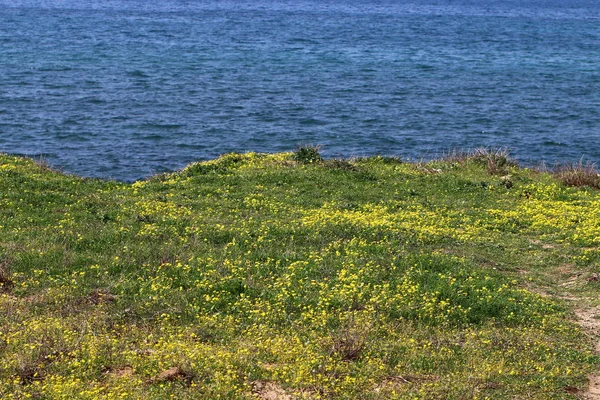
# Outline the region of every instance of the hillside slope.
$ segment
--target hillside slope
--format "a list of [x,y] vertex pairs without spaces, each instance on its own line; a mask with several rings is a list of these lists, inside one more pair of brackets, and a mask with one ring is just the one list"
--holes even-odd
[[232,154],[133,184],[79,178],[54,171],[23,157],[0,156],[0,399],[168,399],[292,399],[472,399],[581,399],[587,383],[586,376],[599,366],[591,337],[574,322],[576,307],[593,306],[600,289],[597,273],[600,260],[600,192],[587,188],[568,188],[549,174],[519,168],[491,154],[412,164],[385,157],[328,161],[300,152],[277,154]]

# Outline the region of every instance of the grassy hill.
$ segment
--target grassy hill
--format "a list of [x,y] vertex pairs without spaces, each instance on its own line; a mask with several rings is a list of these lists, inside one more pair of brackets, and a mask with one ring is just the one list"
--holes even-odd
[[4,399],[406,399],[581,399],[589,374],[600,365],[591,340],[574,321],[574,308],[593,303],[600,290],[600,191],[569,187],[552,174],[516,167],[499,152],[460,154],[430,163],[405,163],[395,158],[375,157],[352,160],[322,160],[315,149],[304,148],[290,154],[229,154],[212,161],[192,164],[183,170],[130,184],[81,178],[57,172],[29,159],[0,155],[0,396]]

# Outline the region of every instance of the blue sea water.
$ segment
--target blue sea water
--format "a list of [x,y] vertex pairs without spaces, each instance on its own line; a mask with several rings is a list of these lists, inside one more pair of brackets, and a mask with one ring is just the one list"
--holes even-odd
[[593,0],[229,0],[0,0],[0,152],[43,156],[51,165],[82,175],[131,181],[233,151],[290,151],[300,144],[321,144],[325,156],[397,155],[414,159],[434,157],[452,150],[485,146],[506,147],[523,163],[588,160],[600,161],[600,2]]

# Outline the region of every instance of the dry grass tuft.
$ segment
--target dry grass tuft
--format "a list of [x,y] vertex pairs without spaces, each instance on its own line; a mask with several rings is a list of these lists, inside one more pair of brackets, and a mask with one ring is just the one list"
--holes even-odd
[[360,170],[356,165],[351,162],[347,160],[341,159],[331,159],[326,161],[325,162],[325,166],[329,168],[356,172],[360,171]]
[[46,158],[45,158],[41,156],[39,158],[35,159],[34,160],[34,161],[39,168],[41,173],[50,172],[54,172],[54,169],[51,167]]
[[567,186],[578,187],[588,186],[596,189],[600,189],[600,175],[597,170],[595,164],[589,162],[584,164],[581,160],[577,163],[574,163],[556,166],[553,171],[556,177]]
[[37,354],[30,358],[23,358],[18,364],[16,368],[16,374],[19,379],[21,384],[28,385],[38,381],[43,381],[47,373],[46,368],[60,357],[65,352],[65,348],[54,342],[51,338],[44,337],[39,341],[40,347]]
[[23,385],[27,385],[31,384],[36,381],[42,381],[45,376],[45,371],[41,368],[34,364],[28,363],[19,365],[16,372],[21,384]]
[[355,361],[360,358],[365,349],[369,332],[367,327],[360,327],[352,321],[349,324],[332,336],[332,344],[330,353],[338,356],[343,361]]
[[5,259],[0,259],[0,293],[6,293],[10,292],[14,285],[14,283],[11,278],[9,261]]
[[112,303],[117,300],[117,296],[113,295],[108,291],[104,289],[96,289],[91,292],[87,297],[87,301],[95,305],[106,303]]
[[486,167],[488,173],[492,175],[507,175],[511,167],[517,166],[516,162],[510,158],[508,150],[504,148],[479,148],[474,150],[466,152],[460,151],[454,151],[443,157],[443,160],[448,162],[462,164],[473,161]]
[[454,150],[450,152],[445,154],[441,158],[441,160],[450,163],[454,163],[462,165],[468,162],[471,158],[473,151],[464,151]]

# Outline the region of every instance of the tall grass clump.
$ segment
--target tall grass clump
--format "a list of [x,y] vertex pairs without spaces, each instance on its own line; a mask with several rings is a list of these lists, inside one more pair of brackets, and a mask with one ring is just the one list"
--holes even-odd
[[597,170],[595,164],[590,162],[584,163],[581,160],[576,163],[565,164],[556,166],[553,171],[556,177],[563,183],[568,186],[575,187],[579,187],[588,186],[596,189],[600,189],[600,175]]
[[491,175],[504,175],[508,174],[511,167],[516,167],[517,163],[510,158],[509,151],[504,148],[479,148],[469,151],[454,151],[442,158],[445,161],[462,165],[468,162],[474,162],[486,168],[487,172]]

